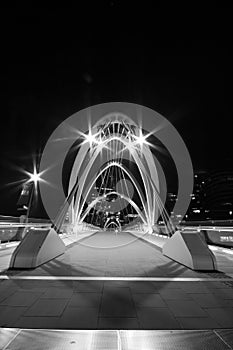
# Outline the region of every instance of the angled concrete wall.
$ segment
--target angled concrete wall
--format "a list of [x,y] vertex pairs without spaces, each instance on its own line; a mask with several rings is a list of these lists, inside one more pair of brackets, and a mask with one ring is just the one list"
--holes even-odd
[[10,268],[22,268],[20,269],[29,268],[34,268],[43,264],[50,260],[55,258],[65,252],[65,246],[63,242],[54,229],[45,229],[37,228],[33,229],[31,228],[30,230],[13,253],[11,259],[10,264]]
[[164,245],[162,251],[164,255],[194,270],[217,270],[217,265],[216,260],[213,254],[206,243],[201,236],[199,232],[181,231],[176,231],[174,235],[170,238],[167,241]]

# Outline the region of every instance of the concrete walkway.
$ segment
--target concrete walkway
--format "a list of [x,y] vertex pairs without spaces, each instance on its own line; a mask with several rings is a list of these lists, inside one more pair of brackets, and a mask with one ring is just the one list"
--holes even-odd
[[[50,262],[34,270],[20,271],[7,271],[9,280],[0,279],[0,327],[66,329],[187,329],[208,329],[233,328],[233,285],[229,278],[224,281],[225,275],[220,273],[208,274],[194,272],[164,257],[156,247],[128,233],[100,232],[68,246],[65,254]],[[135,281],[125,279],[135,276]],[[146,281],[148,277],[154,278],[154,281]],[[113,280],[120,276],[123,280]],[[96,280],[91,280],[94,276]]]
[[[232,277],[233,279],[233,250],[231,249],[218,246],[209,245],[209,250],[210,248],[215,256],[217,262],[218,270],[226,275]],[[168,238],[169,237],[157,234],[143,234],[135,230],[132,234],[139,238],[141,238],[149,243],[150,243],[156,247],[161,251],[163,246],[166,242]]]
[[[11,241],[13,242],[3,243],[5,244],[0,244],[0,273],[5,270],[8,269],[10,262],[11,257],[13,253],[13,252],[19,244],[21,242],[17,241]],[[66,246],[69,246],[75,242],[80,241],[94,233],[93,231],[87,231],[77,235],[73,234],[61,234],[60,236]]]

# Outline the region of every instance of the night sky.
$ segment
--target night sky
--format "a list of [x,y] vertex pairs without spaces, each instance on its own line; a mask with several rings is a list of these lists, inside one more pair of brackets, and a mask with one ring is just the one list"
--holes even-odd
[[0,214],[16,215],[16,203],[21,188],[7,184],[24,178],[17,167],[32,171],[32,155],[37,152],[41,152],[50,134],[61,122],[72,114],[91,105],[107,102],[118,101],[142,104],[159,112],[175,126],[183,138],[190,152],[195,170],[215,170],[232,168],[232,34],[232,12],[229,1],[217,6],[214,2],[192,3],[185,6],[150,7],[143,1],[138,5],[130,1],[114,1],[96,2],[95,6],[86,0],[85,5],[75,8],[7,8],[1,10],[1,67],[2,97],[0,151],[1,166],[0,171]]

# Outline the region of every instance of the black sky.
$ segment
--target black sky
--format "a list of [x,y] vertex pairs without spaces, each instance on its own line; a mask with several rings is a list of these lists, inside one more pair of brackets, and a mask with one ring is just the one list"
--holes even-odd
[[20,191],[13,186],[6,186],[8,182],[17,181],[22,176],[15,166],[31,170],[31,156],[42,149],[48,137],[60,122],[68,117],[73,113],[91,105],[105,102],[120,101],[142,104],[159,112],[173,123],[185,141],[190,152],[195,169],[225,169],[231,167],[232,157],[232,13],[230,2],[217,3],[205,1],[205,8],[201,2],[187,2],[186,6],[177,6],[152,7],[144,2],[107,1],[95,3],[89,2],[77,8],[6,8],[1,10],[2,102],[0,150],[1,154],[0,214],[14,214],[16,199]]

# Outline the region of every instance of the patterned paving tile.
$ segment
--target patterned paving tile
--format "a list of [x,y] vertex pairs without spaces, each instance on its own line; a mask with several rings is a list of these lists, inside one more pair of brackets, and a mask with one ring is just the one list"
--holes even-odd
[[139,322],[141,328],[146,329],[180,329],[181,327],[179,323],[175,318],[173,314],[166,308],[154,308],[142,307],[137,309],[137,313]]
[[167,307],[167,306],[159,294],[140,293],[138,294],[133,294],[133,299],[135,303],[136,306],[143,307]]
[[41,295],[41,298],[52,299],[63,299],[70,298],[73,294],[73,289],[69,288],[64,288],[52,287],[48,289],[47,290],[47,291]]
[[85,307],[87,308],[73,307],[67,307],[63,313],[60,319],[60,325],[62,328],[71,329],[96,329],[98,324],[98,317],[99,309],[95,308]]
[[166,288],[168,289],[164,288],[166,289],[162,290],[159,292],[161,296],[164,300],[191,300],[191,298],[189,294],[184,292],[183,290],[179,289],[171,288],[173,289]]
[[33,316],[37,317],[42,316],[61,316],[68,302],[68,299],[40,299],[27,310],[24,315],[27,316]]
[[208,308],[210,309],[206,309],[206,312],[218,323],[223,327],[227,328],[228,327],[233,327],[233,308]]
[[41,295],[42,294],[35,291],[18,291],[16,292],[1,302],[1,305],[16,306],[29,306],[33,304]]
[[176,318],[177,317],[207,317],[207,315],[203,309],[195,302],[194,301],[180,300],[166,300],[166,302],[169,308]]
[[20,307],[4,306],[0,306],[0,327],[13,327],[14,322],[22,315],[26,312],[27,308],[28,307]]
[[137,318],[129,318],[123,317],[125,318],[120,317],[114,318],[107,317],[105,318],[99,318],[98,323],[98,329],[139,329],[139,323]]
[[74,294],[71,298],[68,303],[68,307],[89,307],[98,308],[100,304],[102,294],[100,293],[74,293]]
[[103,294],[100,311],[100,317],[113,317],[111,318],[120,317],[136,317],[136,312],[135,308],[129,288],[117,288],[112,292],[108,292],[104,291]]
[[176,317],[177,321],[180,323],[182,328],[185,329],[212,329],[219,328],[220,326],[220,324],[210,317]]

